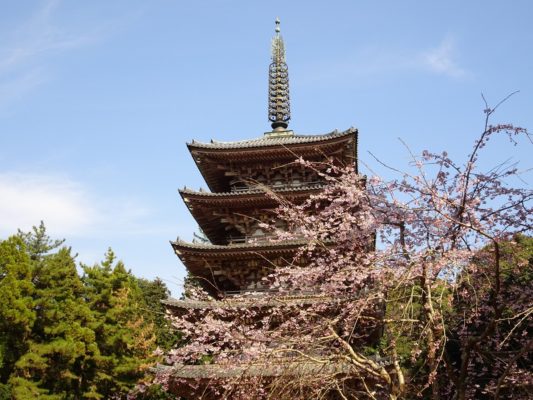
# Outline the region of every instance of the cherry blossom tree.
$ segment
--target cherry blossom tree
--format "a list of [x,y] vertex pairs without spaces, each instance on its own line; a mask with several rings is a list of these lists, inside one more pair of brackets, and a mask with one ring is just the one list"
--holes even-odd
[[[184,345],[167,353],[165,363],[158,368],[154,381],[175,394],[185,387],[199,398],[258,399],[394,399],[419,397],[435,399],[525,398],[533,388],[531,369],[533,245],[527,235],[532,233],[532,191],[514,185],[520,172],[515,165],[502,164],[484,172],[479,165],[484,149],[495,135],[506,135],[515,145],[522,136],[530,146],[531,138],[525,129],[508,124],[491,124],[491,117],[502,102],[495,107],[485,106],[485,126],[464,163],[454,161],[445,153],[423,152],[419,157],[411,152],[413,173],[392,169],[400,178],[390,181],[358,175],[352,167],[317,164],[301,159],[294,161],[314,169],[328,184],[323,191],[297,206],[265,187],[266,194],[279,200],[276,219],[285,221],[287,229],[279,230],[274,223],[261,226],[272,233],[274,241],[303,241],[295,256],[284,265],[275,265],[266,283],[276,290],[275,294],[256,297],[241,296],[210,303],[210,307],[191,309],[171,318],[186,340]],[[198,286],[187,292],[192,300],[209,298]]]

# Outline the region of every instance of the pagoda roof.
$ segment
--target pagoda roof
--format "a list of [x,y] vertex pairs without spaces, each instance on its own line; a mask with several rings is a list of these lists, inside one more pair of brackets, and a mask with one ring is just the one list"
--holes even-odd
[[187,299],[188,300],[178,300],[174,299],[162,300],[162,303],[169,308],[174,309],[209,309],[213,308],[230,309],[234,309],[256,307],[268,307],[284,305],[303,305],[328,302],[339,302],[347,299],[345,298],[334,297],[323,295],[314,294],[290,295],[281,295],[270,297],[266,297],[260,292],[261,297],[257,298],[252,296],[238,299],[227,298],[223,300],[204,301]]
[[[235,262],[245,264],[250,261],[257,260],[261,260],[268,265],[269,269],[274,267],[267,260],[277,259],[281,258],[287,260],[289,264],[298,249],[308,242],[304,240],[285,241],[276,243],[265,241],[250,243],[251,242],[226,245],[218,245],[202,243],[191,243],[182,241],[178,239],[171,244],[176,254],[181,260],[191,275],[197,277],[200,284],[209,292],[213,292],[213,283],[218,279],[217,276],[225,276],[244,273],[243,266],[235,266]],[[219,288],[225,290],[238,290],[242,287],[238,286],[234,288]]]
[[[218,399],[219,395],[218,386],[221,380],[249,378],[261,378],[270,380],[277,379],[295,379],[295,377],[316,376],[322,376],[331,377],[335,375],[359,377],[359,367],[334,354],[329,355],[313,355],[311,357],[267,356],[256,361],[244,362],[219,363],[195,365],[176,364],[172,366],[163,365],[159,364],[154,370],[163,373],[169,377],[169,391],[174,394],[189,398]],[[383,368],[391,368],[392,362],[391,358],[380,357],[379,354],[365,357]],[[187,380],[191,385],[183,384]]]
[[216,193],[186,189],[179,190],[181,197],[203,232],[211,242],[219,244],[227,242],[227,230],[228,224],[221,222],[219,211],[225,209],[234,211],[237,210],[244,215],[251,209],[255,207],[272,209],[276,207],[280,204],[276,199],[271,196],[265,194],[267,190],[277,195],[295,202],[302,201],[311,194],[320,191],[323,187],[322,183],[315,184],[303,185],[295,187],[267,188],[258,187],[240,191]]
[[[179,192],[183,197],[190,198],[199,198],[197,199],[205,198],[211,201],[217,198],[223,201],[228,200],[232,202],[237,198],[241,198],[246,199],[252,197],[264,198],[265,193],[265,189],[258,186],[256,187],[252,187],[248,189],[230,192],[222,192],[196,191],[188,188],[180,189]],[[287,186],[278,188],[268,187],[268,190],[273,192],[282,194],[287,192],[291,193],[306,192],[310,190],[318,190],[324,188],[324,183],[319,183],[287,187]]]
[[162,366],[158,366],[158,369],[168,371],[173,378],[192,379],[217,379],[235,377],[271,377],[300,375],[308,375],[320,373],[335,374],[353,372],[354,368],[351,364],[341,361],[334,361],[330,359],[326,359],[322,362],[308,361],[289,361],[290,359],[280,357],[277,359],[273,358],[267,360],[263,363],[245,363],[241,365],[212,364],[198,365],[179,365],[172,367]]
[[341,132],[337,131],[321,135],[303,135],[285,134],[273,132],[259,138],[232,142],[218,142],[204,143],[193,141],[187,145],[196,164],[211,191],[222,192],[229,190],[229,178],[225,175],[227,163],[289,163],[300,157],[310,161],[322,161],[335,154],[344,164],[353,163],[357,166],[357,151],[358,131],[354,127]]
[[221,300],[197,300],[187,299],[183,300],[169,299],[161,301],[167,308],[177,310],[193,310],[222,309],[238,309],[255,307],[260,308],[275,307],[291,305],[306,305],[319,303],[324,304],[334,304],[352,300],[358,298],[359,294],[346,295],[342,296],[333,296],[311,291],[293,292],[285,293],[268,290],[264,291],[258,290],[249,290],[241,293],[248,293],[240,296],[228,296]]
[[239,141],[225,142],[212,140],[211,142],[207,143],[198,142],[194,140],[190,143],[187,144],[189,148],[209,149],[214,150],[241,149],[264,147],[284,146],[298,144],[307,144],[328,141],[333,139],[340,138],[351,135],[357,132],[357,129],[352,127],[345,131],[334,130],[334,131],[326,134],[316,135],[297,135],[293,134],[281,135],[278,136],[273,133],[267,133],[262,137]]
[[179,239],[170,242],[173,248],[178,255],[183,254],[198,254],[218,256],[222,256],[227,255],[231,256],[238,255],[252,254],[256,256],[258,253],[269,252],[285,252],[289,250],[293,250],[309,242],[305,240],[286,240],[282,242],[260,241],[252,243],[241,243],[226,245],[221,245],[202,243],[194,243],[186,242]]

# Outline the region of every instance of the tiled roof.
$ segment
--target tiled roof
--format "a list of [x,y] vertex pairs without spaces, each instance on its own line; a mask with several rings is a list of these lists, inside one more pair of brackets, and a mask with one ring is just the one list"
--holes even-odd
[[[199,191],[195,191],[191,189],[185,188],[179,190],[180,194],[185,195],[203,196],[210,197],[228,197],[230,196],[235,197],[251,195],[258,194],[265,194],[265,190],[259,187],[260,188],[252,188],[248,190],[237,191],[233,192],[217,192]],[[318,182],[317,184],[297,186],[293,187],[285,187],[278,189],[274,187],[269,186],[267,190],[270,190],[276,193],[296,192],[312,190],[323,189],[324,184]]]
[[345,298],[338,297],[334,298],[330,296],[320,295],[293,295],[289,296],[263,297],[255,298],[227,299],[219,301],[214,301],[182,300],[168,299],[161,302],[171,308],[196,309],[201,309],[220,308],[225,309],[258,307],[268,307],[284,305],[297,304],[302,305],[320,303],[329,303],[341,301],[353,298],[356,296],[344,297]]
[[301,135],[279,136],[270,136],[266,135],[262,137],[253,139],[231,142],[227,142],[211,141],[211,143],[205,143],[193,141],[187,145],[190,147],[212,149],[234,149],[275,146],[279,146],[297,144],[302,144],[325,141],[350,135],[358,131],[352,127],[345,131],[340,132],[336,130],[330,133],[321,135]]
[[265,249],[282,249],[288,247],[292,247],[304,245],[309,242],[306,240],[287,240],[280,242],[274,242],[264,241],[253,243],[243,243],[226,245],[222,245],[199,243],[194,243],[186,242],[178,239],[175,241],[171,241],[171,245],[175,248],[185,248],[193,250],[222,250],[222,251],[226,250],[230,251],[235,250],[255,250],[264,248]]
[[266,377],[308,375],[321,373],[328,374],[353,372],[354,367],[350,364],[346,362],[326,359],[322,362],[306,361],[289,361],[285,359],[276,360],[271,359],[264,363],[257,364],[225,365],[210,364],[204,365],[177,365],[173,367],[159,366],[157,369],[169,371],[172,376],[176,378],[189,379],[217,379],[235,377],[256,377],[261,376]]

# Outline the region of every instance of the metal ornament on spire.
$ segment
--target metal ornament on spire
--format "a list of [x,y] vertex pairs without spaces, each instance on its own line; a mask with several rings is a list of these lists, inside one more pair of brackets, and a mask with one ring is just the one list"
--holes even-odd
[[289,78],[288,77],[288,67],[285,61],[285,48],[283,39],[280,33],[280,21],[278,17],[275,22],[276,24],[276,33],[272,40],[272,61],[269,67],[269,103],[268,112],[273,130],[286,130],[290,116]]

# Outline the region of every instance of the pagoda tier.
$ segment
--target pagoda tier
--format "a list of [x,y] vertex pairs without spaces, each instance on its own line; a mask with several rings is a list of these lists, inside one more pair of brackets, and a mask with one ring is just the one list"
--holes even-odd
[[[193,142],[188,144],[189,150],[208,186],[212,192],[228,192],[245,189],[250,185],[258,182],[270,186],[283,185],[289,182],[311,182],[316,178],[316,174],[312,170],[302,171],[307,176],[300,176],[300,171],[295,171],[291,164],[295,160],[300,157],[309,161],[331,162],[338,165],[356,165],[357,155],[357,131],[354,127],[342,132],[335,131],[331,133],[322,135],[296,135],[291,131],[282,131],[266,133],[263,137],[254,139],[234,142],[217,142],[205,143]],[[293,173],[298,173],[297,178],[293,177]]]
[[191,243],[178,240],[170,243],[175,252],[186,266],[191,275],[195,277],[198,283],[211,294],[218,297],[233,293],[259,290],[264,289],[261,280],[272,272],[276,267],[290,265],[297,249],[306,243],[305,241],[285,241],[281,243],[274,243],[263,241],[248,243],[228,245],[219,245]]
[[[300,379],[304,376],[314,375],[327,373],[333,375],[347,375],[354,372],[355,368],[344,361],[333,363],[329,360],[319,361],[296,361],[289,359],[281,359],[257,364],[227,365],[210,364],[206,365],[184,365],[179,368],[170,368],[158,365],[159,370],[169,377],[169,391],[176,395],[191,399],[216,400],[221,398],[217,387],[230,380],[238,380],[246,384],[248,379],[255,383],[259,379],[270,382],[284,380]],[[188,386],[185,382],[192,382]]]
[[[310,260],[297,251],[309,243],[305,240],[271,241],[262,223],[284,230],[291,224],[277,219],[274,211],[281,201],[299,204],[324,189],[327,183],[322,172],[330,166],[353,166],[357,172],[358,132],[356,128],[319,135],[297,135],[287,127],[291,118],[288,85],[288,69],[285,61],[284,46],[277,19],[272,48],[272,62],[269,67],[269,98],[268,107],[272,130],[258,138],[233,142],[218,142],[202,143],[193,141],[187,145],[192,157],[211,192],[180,190],[180,195],[207,238],[205,243],[189,243],[179,240],[171,242],[174,251],[186,267],[191,278],[208,292],[208,296],[196,296],[192,289],[184,300],[169,300],[164,302],[169,314],[194,324],[203,322],[202,314],[210,314],[212,308],[237,311],[222,314],[221,318],[229,318],[237,326],[255,323],[263,324],[262,316],[274,311],[271,307],[297,310],[319,304],[316,309],[328,317],[335,315],[361,293],[348,293],[344,296],[326,296],[311,288],[289,292],[271,287],[267,278],[277,268],[296,267],[305,268]],[[284,348],[278,339],[274,338],[268,345],[274,357],[249,363],[242,357],[233,365],[217,364],[216,354],[211,365],[176,365],[163,372],[170,377],[169,391],[188,398],[218,399],[223,391],[219,385],[227,383],[227,379],[262,380],[267,384],[284,377],[291,381],[296,376],[324,374],[354,377],[353,387],[360,385],[357,371],[353,365],[335,358],[337,350],[328,345],[325,352],[317,352],[312,346],[309,353],[312,357],[298,357],[300,353],[291,348]],[[361,347],[375,344],[381,336],[384,307],[378,295],[376,301],[364,302],[359,311],[359,323],[350,336],[350,343]],[[279,316],[268,329],[274,329],[282,323]],[[369,251],[373,246],[362,246],[361,251]],[[300,160],[314,162],[311,168]],[[254,309],[253,313],[239,312],[244,309]],[[292,313],[281,314],[290,319]],[[333,245],[331,241],[326,241],[325,246]]]
[[[245,385],[256,385],[259,379],[265,384],[276,382],[278,389],[285,381],[303,380],[307,377],[318,376],[330,376],[342,381],[344,387],[356,392],[365,393],[371,384],[375,385],[377,378],[368,378],[363,381],[359,378],[361,371],[357,366],[341,358],[323,357],[319,355],[311,357],[280,357],[267,359],[260,363],[221,364],[183,365],[177,368],[166,367],[161,365],[155,368],[169,377],[169,389],[172,393],[190,398],[209,400],[221,399],[218,387],[229,380],[238,381]],[[375,355],[364,357],[370,362],[391,371],[394,367],[392,360]],[[335,395],[320,397],[325,400],[342,398]],[[192,382],[188,386],[185,382]]]
[[[300,204],[311,195],[319,192],[324,187],[322,182],[305,184],[295,183],[280,188],[272,189],[260,185],[247,190],[224,193],[198,192],[187,189],[179,191],[184,202],[205,235],[214,244],[222,245],[226,244],[243,243],[262,235],[262,230],[257,226],[261,222],[271,222],[272,215],[270,211],[280,205],[280,200],[277,196],[294,204]],[[271,195],[267,195],[265,191],[271,191]]]
[[173,310],[171,314],[175,315],[190,309],[219,309],[262,308],[275,307],[285,305],[303,305],[339,301],[339,299],[328,296],[302,292],[287,293],[281,292],[274,296],[269,296],[263,297],[263,293],[276,294],[274,290],[265,289],[263,292],[259,290],[248,296],[234,300],[230,297],[224,299],[220,301],[210,300],[212,301],[190,300],[175,300],[173,299],[161,301],[169,310]]

